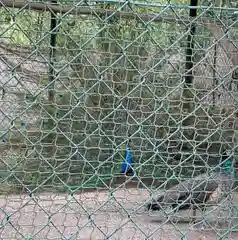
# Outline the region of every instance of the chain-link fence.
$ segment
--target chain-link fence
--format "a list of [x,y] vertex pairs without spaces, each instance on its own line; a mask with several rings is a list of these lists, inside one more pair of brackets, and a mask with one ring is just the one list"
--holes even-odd
[[[0,85],[1,89],[0,112],[1,161],[0,166],[1,194],[0,199],[1,239],[184,239],[238,239],[238,196],[236,192],[236,165],[238,90],[238,51],[237,46],[238,6],[235,1],[199,1],[168,0],[160,1],[61,1],[22,1],[0,0]],[[131,174],[126,174],[122,167],[126,165]],[[131,154],[131,162],[127,162],[127,153]]]

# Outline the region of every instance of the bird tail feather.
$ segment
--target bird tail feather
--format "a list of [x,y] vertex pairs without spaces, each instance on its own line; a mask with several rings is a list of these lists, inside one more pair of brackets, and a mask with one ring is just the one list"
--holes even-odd
[[147,210],[158,211],[162,209],[161,203],[162,203],[164,196],[162,196],[157,199],[158,200],[153,199],[152,202],[148,203],[146,206]]

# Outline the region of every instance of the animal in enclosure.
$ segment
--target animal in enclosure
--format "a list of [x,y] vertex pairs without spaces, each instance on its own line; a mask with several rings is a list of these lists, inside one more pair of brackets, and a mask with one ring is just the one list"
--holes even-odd
[[126,148],[125,155],[124,159],[123,157],[123,162],[121,168],[121,173],[127,175],[134,175],[133,164],[134,166],[132,152],[128,150],[130,149]]
[[233,21],[237,21],[238,19],[238,11],[236,11],[232,13],[230,17],[231,20]]
[[183,181],[169,189],[163,194],[154,199],[146,206],[147,210],[157,211],[167,207],[172,207],[174,212],[181,210],[192,209],[194,218],[196,215],[196,209],[200,208],[203,211],[205,211],[207,206],[217,204],[224,198],[228,196],[231,190],[232,184],[232,176],[233,172],[232,157],[228,151],[224,151],[221,156],[222,161],[221,161],[219,170],[212,171],[210,174],[203,174],[189,180]]
[[128,146],[129,142],[129,140],[126,145],[127,145],[125,150],[123,154],[120,173],[119,177],[118,175],[116,176],[111,180],[113,185],[117,186],[118,185],[126,184],[127,186],[132,184],[132,179],[127,179],[127,176],[133,176],[133,179],[136,175],[135,172],[133,169],[134,165],[133,156],[132,152],[130,151]]

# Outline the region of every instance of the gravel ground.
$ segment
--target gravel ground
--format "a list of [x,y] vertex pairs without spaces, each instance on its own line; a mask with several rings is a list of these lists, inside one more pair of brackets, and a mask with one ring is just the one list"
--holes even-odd
[[[191,225],[189,216],[190,212],[188,211],[181,212],[177,219],[177,223],[174,218],[172,223],[165,222],[165,218],[159,213],[149,213],[144,211],[143,204],[148,198],[148,192],[143,189],[121,189],[116,191],[111,195],[107,192],[91,192],[78,194],[73,197],[65,194],[49,194],[45,193],[33,198],[26,195],[21,195],[1,196],[0,201],[0,216],[1,222],[0,239],[79,239],[83,240],[96,239],[139,239],[174,240],[181,239],[183,233],[188,232],[186,240],[198,240],[202,239],[211,240],[221,239],[218,234],[223,234],[225,230],[231,233],[225,239],[238,239],[238,232],[231,232],[226,224],[216,225],[215,218],[216,213],[211,214],[209,222],[211,224],[209,228],[201,229],[201,225]],[[238,198],[235,195],[235,202]]]

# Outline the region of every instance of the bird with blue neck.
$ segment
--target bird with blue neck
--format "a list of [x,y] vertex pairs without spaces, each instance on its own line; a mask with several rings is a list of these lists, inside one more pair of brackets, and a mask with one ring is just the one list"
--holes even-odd
[[231,154],[232,155],[230,151],[226,150],[228,151],[224,151],[222,155],[221,171],[221,172],[229,174],[233,174],[234,170],[232,162],[232,158]]
[[196,215],[196,209],[201,208],[204,212],[208,205],[216,205],[223,199],[229,197],[232,188],[234,171],[233,166],[233,157],[231,151],[225,150],[220,154],[220,160],[218,164],[213,171],[208,172],[190,179],[183,181],[169,189],[163,194],[161,194],[155,198],[146,205],[147,210],[158,211],[163,210],[163,206],[170,206],[174,212],[181,210],[192,209],[194,218]]
[[126,145],[126,147],[124,155],[122,164],[121,169],[121,174],[123,174],[127,176],[135,176],[135,173],[133,169],[134,164],[133,159],[133,155],[131,151],[129,149],[129,140]]

